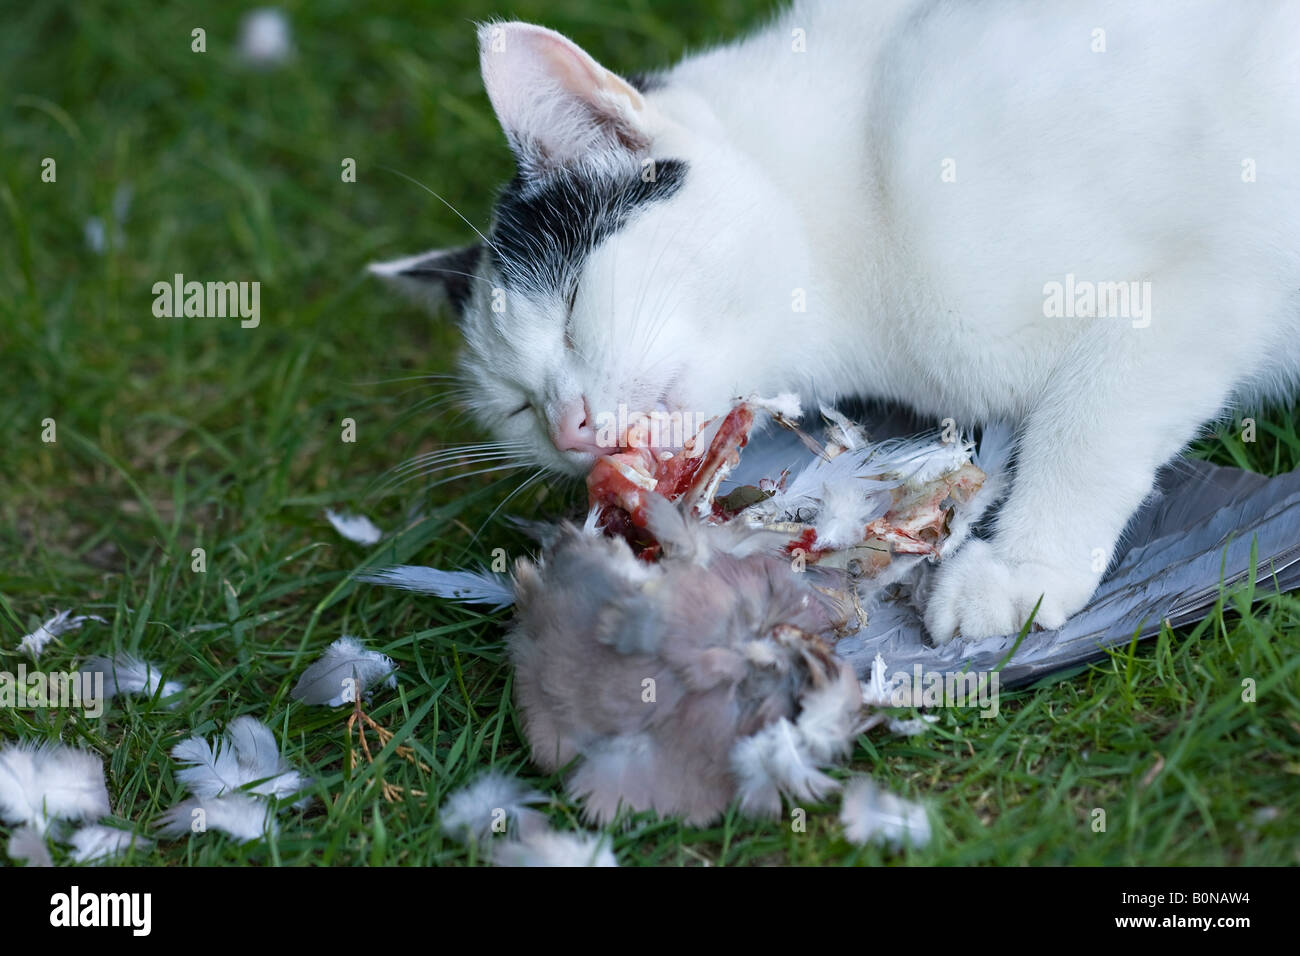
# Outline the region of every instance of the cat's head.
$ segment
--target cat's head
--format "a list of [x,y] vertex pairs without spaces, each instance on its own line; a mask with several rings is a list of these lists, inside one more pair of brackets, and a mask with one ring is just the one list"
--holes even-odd
[[[460,364],[469,384],[468,403],[478,422],[542,467],[570,474],[585,474],[598,455],[614,452],[637,415],[667,414],[656,440],[675,446],[707,417],[724,411],[737,396],[784,387],[798,372],[782,365],[780,341],[793,319],[791,301],[808,263],[800,226],[789,199],[724,132],[709,104],[687,87],[656,79],[632,83],[612,73],[564,36],[538,26],[506,22],[479,28],[482,75],[491,102],[517,160],[517,173],[498,198],[491,228],[477,243],[372,266],[372,270],[451,307],[460,317],[467,346]],[[762,110],[738,92],[734,110]]]

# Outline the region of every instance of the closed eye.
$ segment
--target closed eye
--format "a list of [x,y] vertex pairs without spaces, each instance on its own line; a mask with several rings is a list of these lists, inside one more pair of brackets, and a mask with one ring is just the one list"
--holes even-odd
[[578,283],[574,282],[567,297],[566,303],[567,309],[564,328],[564,341],[566,349],[573,352],[575,349],[575,345],[572,334],[573,311],[575,306],[578,289]]
[[525,401],[522,405],[510,413],[508,417],[512,418],[522,414],[532,408],[531,402]]

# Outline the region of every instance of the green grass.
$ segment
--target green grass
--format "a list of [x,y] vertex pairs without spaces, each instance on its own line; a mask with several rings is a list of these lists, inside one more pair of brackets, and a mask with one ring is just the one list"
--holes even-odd
[[[426,182],[480,225],[512,165],[479,83],[471,20],[498,14],[536,20],[568,32],[608,64],[631,72],[737,31],[771,5],[727,0],[546,1],[499,7],[459,0],[423,3],[290,2],[298,59],[274,74],[242,70],[232,54],[239,5],[5,1],[0,42],[0,669],[16,669],[18,639],[58,608],[106,616],[50,647],[40,664],[66,670],[88,655],[123,649],[159,662],[190,689],[174,711],[136,697],[114,702],[101,722],[58,710],[0,711],[0,738],[61,738],[104,755],[115,817],[141,827],[181,797],[168,749],[188,733],[214,734],[239,713],[268,721],[293,760],[316,776],[318,801],[305,812],[285,811],[278,839],[241,847],[218,833],[160,845],[133,858],[145,864],[449,864],[473,859],[437,831],[440,798],[490,764],[524,775],[552,794],[556,823],[578,824],[558,782],[529,767],[502,642],[504,618],[349,582],[358,566],[406,560],[450,567],[486,561],[497,546],[516,556],[520,539],[490,514],[520,477],[484,475],[429,489],[410,484],[376,494],[383,473],[412,455],[475,436],[437,401],[447,383],[415,377],[450,371],[457,333],[362,277],[366,261],[467,240],[469,230],[432,197],[382,166]],[[928,737],[863,736],[852,763],[891,789],[931,802],[937,831],[931,847],[904,853],[850,847],[837,832],[834,806],[810,808],[808,832],[732,816],[705,830],[640,816],[611,831],[621,864],[944,864],[1219,864],[1300,862],[1300,657],[1296,653],[1300,601],[1286,595],[1255,607],[1234,594],[1200,627],[1169,634],[1073,675],[1005,696],[998,719],[947,709]],[[347,763],[346,711],[298,706],[287,697],[299,673],[330,641],[349,632],[400,662],[399,691],[378,694],[370,714],[397,735],[373,765]],[[262,282],[262,326],[243,330],[236,319],[155,319],[150,286],[174,275]],[[1259,441],[1245,445],[1230,431],[1203,441],[1197,453],[1274,474],[1300,461],[1292,414],[1259,410]],[[398,534],[373,553],[343,541],[322,521],[325,507],[359,508]],[[126,185],[134,195],[120,241],[97,255],[82,240],[87,217],[111,222],[115,194]],[[573,488],[541,485],[510,504],[514,513],[556,516],[576,501]],[[342,158],[357,159],[358,182],[341,182]],[[42,158],[57,160],[57,182],[40,182]],[[207,53],[190,52],[193,28],[207,30]],[[357,442],[342,443],[340,421],[356,419]],[[1258,682],[1258,702],[1241,701],[1243,678]],[[207,572],[191,571],[192,548],[205,548]],[[41,441],[44,418],[57,421],[57,443]],[[405,789],[405,798],[385,801],[380,781]],[[1093,808],[1106,810],[1106,832],[1092,830]],[[423,768],[392,752],[408,745]]]

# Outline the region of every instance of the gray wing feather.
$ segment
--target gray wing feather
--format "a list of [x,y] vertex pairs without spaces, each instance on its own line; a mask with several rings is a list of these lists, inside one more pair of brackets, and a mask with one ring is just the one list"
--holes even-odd
[[447,571],[429,567],[404,565],[385,568],[357,576],[356,580],[430,594],[467,603],[489,605],[495,608],[507,607],[515,602],[514,592],[508,576],[485,571]]
[[[1300,586],[1300,470],[1270,478],[1232,468],[1182,460],[1164,471],[1153,495],[1130,523],[1122,549],[1089,604],[1058,630],[1030,632],[1001,672],[1002,686],[1025,685],[1051,673],[1100,658],[1108,649],[1157,634],[1165,620],[1175,627],[1200,620],[1218,600],[1220,592],[1250,579],[1252,547],[1256,549],[1257,599]],[[926,645],[921,617],[910,604],[896,600],[877,603],[863,632],[841,641],[836,649],[852,662],[860,675],[869,675],[874,656],[880,652],[891,671],[910,671],[916,663],[926,670],[993,670],[1015,645],[1014,635],[977,642],[955,641],[940,649]]]

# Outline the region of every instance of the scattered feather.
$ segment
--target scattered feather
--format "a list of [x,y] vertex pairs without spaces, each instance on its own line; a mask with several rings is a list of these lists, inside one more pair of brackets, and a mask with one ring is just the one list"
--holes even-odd
[[743,811],[772,816],[780,811],[780,797],[784,795],[794,800],[819,802],[827,794],[839,789],[840,784],[821,771],[849,753],[857,729],[860,710],[860,687],[854,674],[849,668],[840,668],[832,678],[819,686],[810,687],[799,699],[799,715],[794,721],[781,717],[750,736],[738,740],[731,751],[731,764],[737,779],[737,795]]
[[881,654],[877,653],[873,661],[869,680],[862,682],[862,691],[864,704],[875,707],[893,707],[891,686],[886,677],[887,665]]
[[807,689],[799,701],[799,711],[795,724],[803,748],[811,760],[820,766],[829,765],[848,755],[852,747],[860,714],[860,690],[855,674],[848,668],[841,668],[837,673],[838,679]]
[[[869,677],[861,683],[863,702],[867,707],[886,708],[899,706],[899,702],[895,700],[895,689],[890,681],[886,680],[887,665],[881,654],[877,653],[873,661]],[[883,722],[891,733],[902,736],[915,736],[926,732],[939,719],[937,715],[924,714],[917,718],[907,719],[891,717],[884,714],[879,715],[869,723],[873,726]]]
[[515,604],[515,594],[508,577],[485,571],[447,571],[421,566],[402,565],[385,568],[357,576],[359,581],[430,594],[467,603],[489,605],[495,610]]
[[888,495],[866,493],[869,487],[860,477],[827,482],[820,492],[820,507],[814,525],[818,546],[833,550],[850,548],[862,542],[864,527],[870,522],[885,513],[891,501]]
[[490,770],[472,783],[450,794],[439,811],[440,826],[444,833],[463,843],[486,843],[491,860],[495,865],[509,867],[561,867],[618,866],[602,834],[581,832],[565,833],[550,829],[542,812],[533,809],[533,805],[545,802],[546,797],[515,778]]
[[275,67],[288,60],[292,54],[291,28],[287,16],[277,8],[261,8],[247,13],[241,22],[238,48],[240,55],[248,62],[259,67]]
[[102,761],[95,753],[58,744],[27,743],[9,744],[0,750],[0,818],[9,823],[29,825],[43,834],[50,819],[81,820],[95,819],[108,813],[110,809]]
[[737,777],[737,793],[742,811],[753,815],[774,816],[780,812],[780,796],[784,794],[795,801],[820,802],[826,794],[838,788],[838,783],[820,770],[813,761],[797,727],[785,718],[780,718],[758,732],[737,742],[731,754],[732,767]]
[[363,515],[349,515],[327,510],[326,517],[338,533],[343,537],[351,541],[364,545],[373,545],[382,539],[383,533],[369,518]]
[[24,862],[29,866],[52,867],[53,861],[43,833],[33,826],[23,826],[14,830],[10,837],[7,848],[8,854],[14,860]]
[[112,205],[112,234],[100,216],[89,216],[83,224],[83,233],[87,247],[95,254],[103,255],[109,247],[121,248],[125,242],[124,227],[133,196],[133,189],[130,184],[122,183],[115,190]]
[[344,636],[330,645],[319,659],[305,670],[290,694],[292,698],[310,705],[337,706],[354,701],[358,692],[364,694],[375,685],[396,688],[395,665],[391,658],[377,652],[367,650],[354,637]]
[[102,255],[105,250],[106,243],[104,223],[100,217],[92,216],[85,221],[83,228],[85,241],[88,249],[96,254]]
[[49,642],[71,631],[79,629],[88,619],[103,623],[105,619],[95,615],[72,616],[70,611],[61,611],[45,622],[36,631],[24,636],[17,649],[26,651],[36,660]]
[[125,653],[120,653],[110,657],[103,656],[91,658],[81,668],[81,674],[103,674],[105,700],[123,694],[141,694],[149,698],[157,696],[164,700],[178,694],[185,688],[180,682],[164,681],[158,666]]
[[927,732],[932,724],[939,719],[937,715],[922,715],[921,717],[912,719],[903,719],[891,718],[886,725],[891,733],[901,736],[916,736]]
[[216,830],[224,832],[243,842],[261,839],[269,832],[273,835],[278,830],[271,803],[250,794],[237,792],[218,797],[194,798],[183,801],[163,813],[157,821],[159,835],[170,838]]
[[1281,812],[1279,808],[1275,806],[1265,806],[1256,809],[1252,816],[1252,820],[1255,824],[1260,825],[1270,823],[1276,820],[1281,816]]
[[500,832],[514,835],[535,829],[543,815],[529,805],[545,802],[545,796],[514,778],[495,771],[488,771],[471,784],[449,794],[438,815],[443,832],[460,841],[485,840]]
[[70,841],[73,847],[72,858],[75,862],[84,864],[106,862],[124,855],[132,848],[144,849],[152,845],[153,841],[125,830],[98,824],[82,827],[72,834]]
[[920,848],[929,842],[932,833],[925,806],[880,789],[870,778],[858,778],[845,787],[840,818],[847,840],[857,844],[877,842],[898,848],[906,844]]
[[825,430],[826,444],[826,452],[832,458],[846,451],[850,451],[866,445],[869,440],[865,429],[834,408],[823,404],[819,406],[820,413],[827,422]]
[[177,773],[177,778],[197,797],[204,801],[238,792],[278,798],[298,793],[310,785],[311,779],[296,771],[281,754],[272,732],[263,724],[250,716],[240,716],[230,723],[223,739],[210,744],[199,736],[190,737],[173,747],[172,756],[179,761],[191,765]]
[[506,867],[616,867],[618,864],[604,834],[580,832],[560,832],[548,829],[541,829],[530,833],[517,840],[502,841],[493,845],[492,860],[495,865]]

